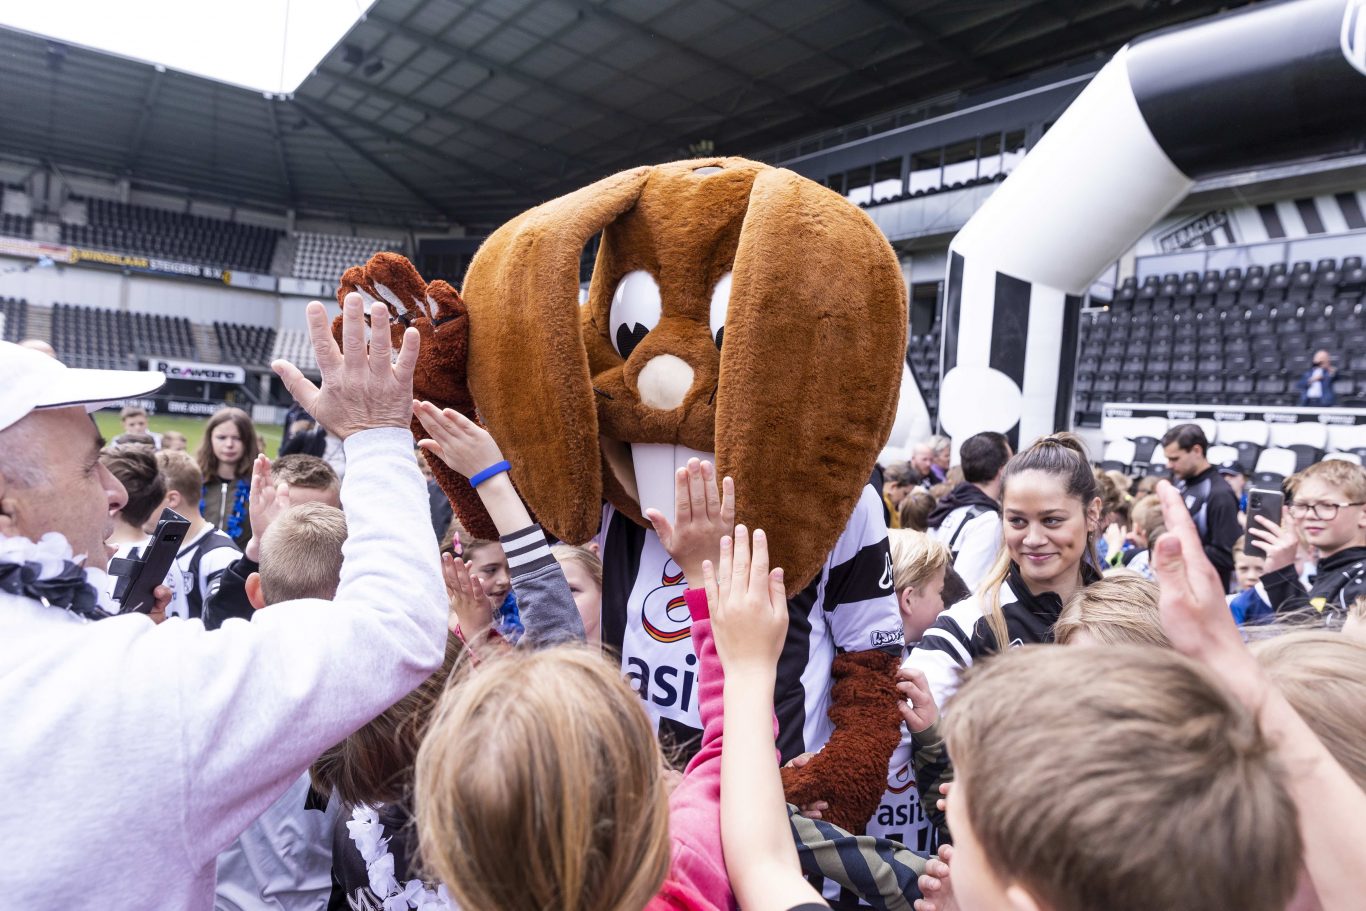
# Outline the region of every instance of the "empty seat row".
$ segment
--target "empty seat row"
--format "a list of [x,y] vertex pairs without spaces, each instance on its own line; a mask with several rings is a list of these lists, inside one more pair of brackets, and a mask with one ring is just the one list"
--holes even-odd
[[262,366],[270,362],[274,348],[276,332],[275,328],[214,321],[213,325],[216,339],[225,362],[238,364]]
[[51,342],[60,359],[72,366],[124,369],[136,367],[140,359],[157,356],[188,360],[198,360],[192,327],[187,318],[102,309],[59,303],[53,305],[51,319]]
[[61,227],[62,242],[174,259],[181,261],[258,273],[268,272],[276,243],[281,234],[278,230],[214,218],[95,198],[87,199],[73,197],[69,202],[85,205],[86,223],[63,223]]
[[28,304],[27,299],[3,297],[0,301],[0,315],[3,315],[3,330],[0,336],[4,341],[18,342],[26,338],[28,315]]
[[391,239],[325,234],[310,232],[298,232],[293,272],[297,277],[335,283],[345,270],[354,265],[362,264],[377,252],[386,251],[402,251],[401,241]]

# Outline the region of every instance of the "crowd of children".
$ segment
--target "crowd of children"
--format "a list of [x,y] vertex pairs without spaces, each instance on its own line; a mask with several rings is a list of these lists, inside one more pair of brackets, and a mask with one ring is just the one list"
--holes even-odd
[[[1247,521],[1240,498],[1205,457],[1209,444],[1193,424],[1163,441],[1176,485],[1094,469],[1079,439],[1055,433],[1015,451],[1000,433],[963,440],[952,468],[946,439],[917,446],[909,464],[882,467],[892,582],[902,623],[901,666],[894,678],[903,730],[876,814],[842,830],[820,800],[789,802],[780,773],[774,695],[791,617],[782,568],[770,565],[766,534],[733,520],[745,492],[697,459],[678,471],[676,516],[646,513],[685,580],[702,734],[682,768],[660,743],[640,697],[602,643],[603,569],[596,546],[555,544],[528,515],[505,463],[489,432],[455,411],[414,404],[425,435],[418,453],[470,478],[500,537],[478,538],[435,508],[450,615],[444,663],[413,690],[322,754],[217,857],[217,909],[383,909],[805,911],[826,907],[948,909],[1333,909],[1358,907],[1366,888],[1366,749],[1366,469],[1344,461],[1319,462],[1287,481],[1284,522]],[[279,604],[336,597],[348,533],[338,473],[316,454],[265,458],[248,415],[226,408],[209,419],[197,459],[146,433],[146,414],[125,411],[125,434],[99,457],[128,492],[108,542],[126,553],[145,545],[163,506],[191,521],[158,622],[174,617],[229,634]]]

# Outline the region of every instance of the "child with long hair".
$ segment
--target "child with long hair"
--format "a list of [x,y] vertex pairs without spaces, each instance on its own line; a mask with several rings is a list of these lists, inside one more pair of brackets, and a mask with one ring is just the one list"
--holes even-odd
[[1094,548],[1102,514],[1102,501],[1096,477],[1083,445],[1074,435],[1064,433],[1044,437],[1009,460],[1002,477],[1003,546],[994,568],[973,596],[944,611],[926,632],[905,663],[925,673],[936,702],[940,707],[956,688],[959,673],[981,656],[1021,644],[1048,642],[1063,605],[1079,589],[1100,577]]
[[259,453],[256,430],[250,416],[240,409],[225,406],[209,418],[197,455],[197,460],[205,480],[200,510],[205,520],[232,538],[239,547],[244,547],[252,535],[249,506],[252,467]]
[[[498,637],[474,629],[466,634],[474,658],[443,698],[417,757],[417,823],[423,859],[462,907],[504,911],[519,909],[725,909],[734,902],[720,849],[720,789],[723,679],[709,620],[703,578],[690,578],[687,598],[698,657],[697,686],[705,728],[702,744],[679,785],[669,793],[665,764],[653,728],[636,695],[613,664],[597,650],[583,647],[584,629],[568,587],[559,597],[526,599],[524,648],[494,647]],[[505,464],[489,434],[458,413],[420,404],[415,412],[431,437],[420,444],[466,476],[480,476],[489,465]],[[734,486],[725,484],[725,499],[689,489],[687,468],[675,480],[693,501],[688,516],[675,524],[665,544],[681,566],[694,566],[718,550]],[[500,534],[516,523],[520,503],[505,473],[489,476],[477,489]],[[520,554],[533,554],[542,571],[564,583],[564,576],[535,525],[503,536],[515,572]],[[543,636],[544,608],[574,615],[567,635]],[[508,867],[508,856],[537,856],[537,864]]]

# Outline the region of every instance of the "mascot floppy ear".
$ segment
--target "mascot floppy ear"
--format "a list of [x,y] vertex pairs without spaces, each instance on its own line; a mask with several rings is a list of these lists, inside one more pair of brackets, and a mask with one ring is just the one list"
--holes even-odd
[[899,261],[884,236],[864,213],[836,193],[784,169],[770,169],[756,175],[738,243],[721,355],[716,417],[716,448],[720,472],[732,475],[740,492],[737,521],[762,525],[787,576],[789,597],[804,588],[823,565],[855,506],[893,423],[907,334],[907,296]]
[[480,416],[511,463],[524,497],[534,505],[539,521],[561,540],[584,541],[596,533],[601,520],[602,474],[594,390],[580,330],[579,262],[587,240],[636,204],[651,168],[623,172],[528,211],[501,227],[484,242],[467,271],[463,294],[470,316],[468,367],[469,384]]

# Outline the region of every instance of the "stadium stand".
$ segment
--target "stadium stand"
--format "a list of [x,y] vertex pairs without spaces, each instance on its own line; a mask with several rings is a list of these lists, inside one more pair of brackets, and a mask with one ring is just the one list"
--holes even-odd
[[0,336],[4,341],[18,342],[26,338],[28,307],[27,299],[5,298],[0,298],[0,315],[4,316],[0,323],[0,327],[3,331]]
[[930,333],[918,336],[912,335],[908,340],[908,349],[907,358],[920,385],[928,409],[933,413],[937,412],[940,365],[940,333],[937,325]]
[[191,324],[187,318],[127,312],[56,303],[51,310],[51,343],[62,361],[73,367],[109,369],[136,369],[139,358],[154,356],[191,360],[198,360]]
[[276,333],[274,328],[214,321],[213,326],[215,336],[225,363],[259,366],[268,365],[272,357]]
[[311,342],[305,329],[281,329],[275,336],[274,345],[269,359],[286,359],[304,371],[317,371],[317,364]]
[[87,212],[87,224],[62,223],[60,240],[65,243],[171,259],[191,263],[264,274],[268,272],[275,244],[281,233],[277,230],[195,215],[95,198],[83,199],[73,197],[71,202],[83,202]]
[[1097,413],[1106,402],[1187,403],[1273,407],[1295,405],[1299,400],[1298,381],[1315,350],[1329,350],[1339,370],[1334,386],[1340,405],[1366,407],[1366,314],[1361,307],[1366,278],[1360,256],[1350,256],[1340,264],[1333,260],[1249,267],[1246,275],[1237,267],[1218,273],[1150,276],[1140,285],[1133,277],[1125,278],[1109,308],[1089,313],[1082,320],[1075,409],[1084,415]]
[[25,216],[20,216],[2,212],[0,216],[0,235],[23,238],[27,239],[32,237],[32,230],[33,222],[32,218]]
[[292,273],[299,278],[336,282],[346,268],[366,262],[375,253],[383,251],[402,251],[402,245],[399,240],[305,232],[296,232],[297,245]]

